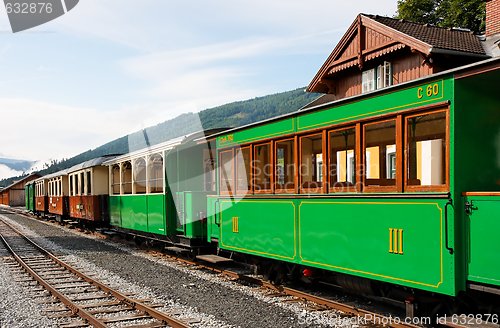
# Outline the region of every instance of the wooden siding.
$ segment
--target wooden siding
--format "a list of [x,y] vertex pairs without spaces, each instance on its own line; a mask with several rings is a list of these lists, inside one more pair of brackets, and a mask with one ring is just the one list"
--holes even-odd
[[[392,63],[393,76],[392,74],[393,85],[395,85],[430,75],[434,73],[433,68],[423,62],[423,58],[417,53],[412,53],[408,51],[402,51],[399,56],[394,56],[384,59]],[[358,95],[362,93],[362,72],[359,68],[355,67],[346,72],[343,72],[339,74],[333,75],[335,90],[333,93],[337,99]],[[378,65],[383,62],[383,58],[376,61]],[[370,68],[375,64],[370,61]]]
[[409,81],[430,75],[434,73],[433,68],[426,64],[422,64],[423,60],[422,56],[417,53],[413,53],[402,57],[400,57],[392,61],[393,77],[393,85],[394,85]]
[[381,46],[388,43],[389,42],[393,41],[391,38],[374,30],[370,28],[365,28],[365,34],[364,41],[363,50],[367,50],[380,47]]

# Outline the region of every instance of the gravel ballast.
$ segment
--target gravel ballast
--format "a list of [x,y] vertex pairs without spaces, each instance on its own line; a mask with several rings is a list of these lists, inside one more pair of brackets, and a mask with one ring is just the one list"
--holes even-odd
[[288,327],[341,326],[348,325],[333,311],[309,311],[304,305],[293,302],[283,302],[279,299],[267,296],[256,287],[243,286],[220,276],[190,269],[161,257],[156,257],[125,245],[103,240],[45,222],[10,214],[5,216],[32,231],[32,238],[44,246],[48,245],[55,251],[66,255],[65,260],[77,264],[88,272],[97,273],[97,276],[112,285],[120,286],[120,291],[140,292],[141,296],[159,300],[165,304],[176,309],[174,312],[182,312],[181,317],[190,319],[193,326],[206,327],[268,327],[272,326]]

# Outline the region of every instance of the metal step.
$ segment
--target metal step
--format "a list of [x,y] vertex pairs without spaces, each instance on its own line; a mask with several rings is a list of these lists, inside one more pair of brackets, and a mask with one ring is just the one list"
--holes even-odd
[[209,255],[200,255],[196,256],[197,259],[212,263],[217,264],[215,263],[233,262],[233,260],[228,258],[222,257],[221,256],[208,254]]

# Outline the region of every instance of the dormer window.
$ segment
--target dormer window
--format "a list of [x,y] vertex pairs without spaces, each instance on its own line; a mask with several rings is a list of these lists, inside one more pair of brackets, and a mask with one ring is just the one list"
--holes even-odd
[[390,62],[385,61],[384,63],[375,68],[367,70],[362,72],[362,93],[364,93],[378,89],[384,88],[392,85],[392,66]]

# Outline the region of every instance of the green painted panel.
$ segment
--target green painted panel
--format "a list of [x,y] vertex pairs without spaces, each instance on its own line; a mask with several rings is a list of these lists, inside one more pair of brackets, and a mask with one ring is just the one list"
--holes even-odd
[[148,230],[149,233],[152,233],[164,235],[166,234],[166,229],[165,224],[166,220],[165,213],[165,194],[151,194],[146,196],[147,198]]
[[134,230],[138,231],[147,232],[148,230],[147,217],[147,195],[127,195],[121,197],[121,228]]
[[446,251],[444,243],[444,201],[420,200],[414,202],[382,201],[326,200],[309,200],[299,203],[299,255],[302,263],[323,268],[433,291],[439,290],[441,293],[454,294],[454,285],[453,268],[450,264],[451,257]]
[[470,236],[470,256],[468,266],[468,280],[500,286],[500,242],[498,242],[498,233],[500,230],[500,196],[471,196],[466,199],[473,204],[472,214],[468,216]]
[[220,200],[221,217],[220,238],[220,247],[226,249],[244,252],[284,260],[293,260],[296,256],[295,240],[296,236],[296,229],[295,206],[293,200],[241,200],[234,202],[230,200]]
[[211,242],[212,239],[219,239],[219,227],[217,223],[218,218],[215,217],[219,214],[218,213],[219,202],[217,197],[212,197],[208,196],[207,199],[207,208],[206,206],[207,214],[206,212],[207,218],[207,242]]
[[295,118],[289,118],[262,125],[221,136],[217,138],[217,147],[221,148],[237,144],[241,144],[262,139],[277,137],[296,132]]
[[204,219],[206,214],[206,206],[207,202],[206,200],[207,192],[185,192],[185,236],[189,238],[206,238],[207,221]]
[[378,94],[353,103],[348,103],[332,108],[301,115],[297,117],[297,127],[298,131],[302,131],[361,119],[368,117],[385,114],[406,109],[424,106],[429,104],[446,100],[452,96],[452,79],[439,80],[408,88],[383,94]]
[[121,210],[120,212],[121,206],[120,207],[121,201],[121,196],[110,195],[109,198],[109,204],[110,220],[110,224],[111,226],[120,227],[121,225]]

